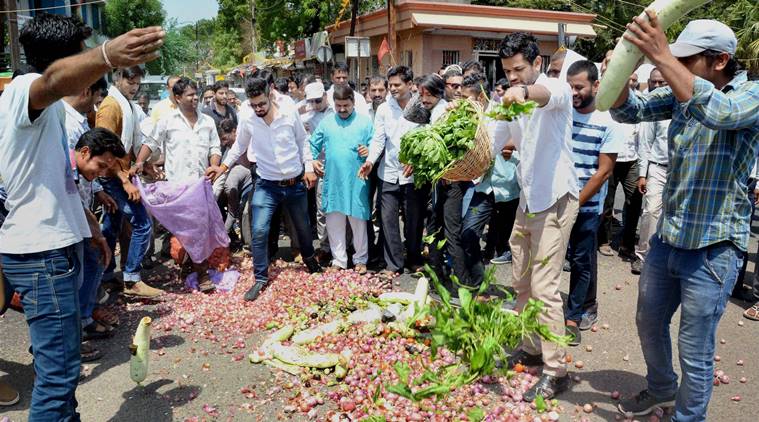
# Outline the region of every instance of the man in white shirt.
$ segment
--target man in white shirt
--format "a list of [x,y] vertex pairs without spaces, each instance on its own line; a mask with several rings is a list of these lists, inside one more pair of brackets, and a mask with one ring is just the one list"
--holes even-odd
[[0,172],[8,196],[6,205],[9,213],[0,230],[0,249],[3,275],[12,288],[21,295],[31,339],[35,377],[28,419],[35,421],[79,420],[75,392],[80,373],[80,325],[77,292],[81,279],[81,260],[82,240],[91,235],[77,188],[65,130],[63,97],[84,91],[114,66],[130,66],[154,59],[165,34],[160,28],[135,29],[98,47],[82,52],[83,41],[92,33],[80,20],[59,15],[39,14],[23,26],[20,37],[28,64],[33,67],[33,72],[16,78],[6,86],[0,100]]
[[[613,212],[617,186],[621,184],[624,191],[625,199],[623,213],[624,219],[622,237],[618,252],[621,258],[632,261],[635,259],[636,234],[642,206],[642,196],[637,187],[639,165],[638,145],[638,135],[639,125],[627,124],[622,124],[621,128],[625,133],[625,142],[623,150],[618,154],[613,173],[609,180],[608,191],[605,201],[602,219],[602,226],[599,232],[599,252],[606,256],[614,256],[611,248]],[[629,85],[637,87],[637,75],[633,74],[634,78],[630,78]]]
[[[180,183],[199,179],[209,172],[212,178],[221,173],[219,166],[221,159],[220,141],[214,120],[206,114],[197,112],[198,104],[197,85],[190,79],[183,77],[176,81],[172,89],[177,103],[177,109],[162,118],[153,128],[151,133],[145,134],[146,140],[142,145],[134,167],[134,172],[141,174],[146,161],[154,151],[162,150],[165,157],[164,172],[168,181]],[[198,287],[201,292],[207,293],[216,289],[207,274],[207,261],[200,263],[193,263],[193,271],[198,274]]]
[[[246,150],[251,161],[257,160],[256,172],[258,177],[251,201],[252,213],[252,248],[254,266],[255,282],[245,295],[245,300],[252,301],[256,299],[268,282],[268,268],[270,257],[268,251],[268,241],[271,219],[278,206],[283,205],[291,215],[302,255],[309,272],[318,272],[321,268],[315,259],[310,221],[308,215],[307,190],[315,186],[316,176],[313,171],[311,152],[307,144],[308,137],[295,106],[282,106],[276,103],[268,81],[252,76],[246,82],[246,94],[253,113],[242,113],[236,140],[220,168],[226,172]],[[217,177],[217,169],[209,169],[208,176]]]
[[[643,122],[639,123],[638,142],[640,153],[638,183],[637,187],[639,192],[643,197],[640,221],[640,236],[635,248],[635,258],[631,263],[631,272],[637,275],[641,273],[643,263],[648,252],[650,238],[655,234],[662,209],[663,194],[668,172],[668,132],[670,120]],[[659,87],[667,86],[668,84],[658,69],[653,68],[648,79],[648,90],[652,91]]]
[[[563,303],[559,291],[564,255],[578,210],[579,191],[572,152],[572,93],[568,83],[540,74],[542,62],[536,38],[530,34],[518,32],[505,36],[500,48],[501,63],[511,86],[505,92],[502,100],[505,105],[528,100],[535,101],[539,107],[529,116],[524,116],[508,124],[508,134],[493,140],[498,144],[512,138],[513,144],[507,146],[506,151],[518,149],[520,157],[517,174],[521,189],[519,207],[510,241],[513,258],[513,285],[517,295],[516,311],[521,311],[530,298],[544,302],[544,311],[538,319],[556,335],[564,335]],[[521,348],[509,358],[509,366],[519,363],[529,366],[544,365],[541,379],[523,395],[524,401],[531,402],[540,394],[547,400],[567,389],[570,381],[564,361],[565,351],[556,344],[535,338],[523,341]],[[500,145],[496,145],[495,151],[501,150]]]
[[[82,283],[79,289],[80,316],[82,323],[82,358],[89,360],[99,357],[101,353],[88,344],[86,340],[108,337],[112,328],[108,325],[93,319],[93,312],[95,308],[98,288],[101,282],[104,268],[98,246],[104,247],[110,255],[109,247],[101,232],[98,218],[91,212],[96,196],[106,213],[116,211],[117,204],[102,188],[96,179],[91,180],[77,170],[77,186],[92,235],[89,241],[84,242],[83,252]],[[94,104],[102,98],[102,92],[108,87],[105,78],[101,78],[87,89],[77,95],[64,97],[63,102],[66,113],[65,123],[68,142],[72,157],[78,157],[76,150],[84,134],[90,130],[86,115],[94,110]],[[105,134],[98,133],[90,134],[81,142],[80,151],[85,145],[87,156],[107,155],[103,152],[117,151],[105,161],[111,165],[114,158],[123,158],[125,152],[118,137],[108,130]],[[71,160],[80,162],[84,167],[86,160]],[[112,147],[113,141],[118,142],[118,148]]]
[[[344,62],[339,62],[334,65],[331,79],[333,84],[327,92],[327,97],[330,107],[334,110],[334,100],[333,96],[334,92],[334,87],[340,85],[347,85],[349,73],[347,64]],[[355,106],[355,111],[359,114],[370,116],[369,107],[364,97],[361,93],[354,90]]]
[[[422,240],[424,215],[430,190],[429,185],[418,189],[413,184],[412,167],[401,164],[398,157],[400,149],[400,140],[403,135],[419,125],[403,118],[404,110],[411,100],[411,87],[414,73],[407,66],[397,66],[388,70],[387,76],[392,97],[378,107],[374,122],[374,135],[369,148],[369,155],[360,172],[362,177],[368,177],[375,164],[379,161],[378,175],[380,180],[379,195],[381,203],[382,232],[384,239],[384,256],[387,267],[383,272],[383,276],[392,276],[403,271],[406,266],[416,273],[422,266]],[[401,206],[403,208],[405,241],[407,256],[404,261],[404,244],[401,240],[399,218]]]
[[597,295],[597,236],[606,190],[607,181],[613,170],[617,154],[623,148],[624,138],[619,126],[612,118],[608,111],[604,112],[596,110],[595,98],[600,84],[598,70],[593,62],[586,60],[579,60],[568,66],[565,77],[573,90],[573,124],[572,128],[574,164],[578,179],[579,197],[579,212],[570,235],[567,259],[570,264],[570,288],[568,296],[566,316],[567,334],[573,337],[569,342],[572,347],[581,344],[581,330],[588,330],[596,323],[598,310]]
[[[308,84],[305,88],[305,100],[308,105],[309,111],[302,115],[302,119],[305,128],[309,135],[313,134],[316,130],[320,123],[325,117],[334,113],[333,109],[329,104],[323,83],[319,82],[315,82]],[[315,193],[317,234],[319,242],[319,247],[317,252],[317,256],[320,262],[327,262],[330,255],[330,246],[326,226],[326,216],[322,208],[323,175],[317,173],[318,179]],[[324,151],[319,155],[318,160],[324,162]]]

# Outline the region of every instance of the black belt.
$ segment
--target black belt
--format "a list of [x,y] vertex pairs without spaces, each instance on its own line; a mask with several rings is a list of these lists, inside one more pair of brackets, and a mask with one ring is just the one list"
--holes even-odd
[[664,163],[658,163],[653,161],[649,161],[650,164],[653,164],[660,167],[667,168],[668,166],[668,164]]
[[300,181],[301,179],[302,181],[303,174],[301,173],[300,175],[290,179],[280,180],[276,180],[278,181],[272,180],[262,179],[263,181],[283,187],[289,187],[294,185]]

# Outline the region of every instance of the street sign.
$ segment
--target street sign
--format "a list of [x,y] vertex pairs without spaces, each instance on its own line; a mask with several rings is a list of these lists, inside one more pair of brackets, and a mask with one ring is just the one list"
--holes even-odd
[[354,37],[347,36],[345,39],[345,49],[347,58],[365,58],[371,56],[370,39],[367,37]]
[[325,63],[331,61],[332,59],[333,54],[331,48],[327,46],[320,46],[316,51],[316,56],[317,60],[321,63]]

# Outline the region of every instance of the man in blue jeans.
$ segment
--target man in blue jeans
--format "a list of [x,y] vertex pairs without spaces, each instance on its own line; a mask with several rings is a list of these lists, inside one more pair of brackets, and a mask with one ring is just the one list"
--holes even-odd
[[[646,414],[657,406],[675,406],[674,422],[705,421],[713,384],[715,332],[745,257],[748,244],[751,205],[746,194],[749,175],[759,144],[759,83],[749,81],[735,59],[737,40],[732,30],[721,22],[710,20],[693,20],[670,46],[654,12],[647,11],[651,23],[636,17],[625,38],[638,47],[660,71],[670,85],[645,94],[634,94],[627,90],[623,91],[611,110],[615,120],[627,123],[672,119],[669,128],[669,173],[663,196],[663,212],[641,273],[636,321],[647,369],[647,388],[635,397],[621,402],[618,407],[622,413]],[[683,378],[679,386],[672,364],[670,321],[679,306],[681,313],[678,338],[680,366]]]
[[255,188],[251,201],[252,211],[251,245],[256,283],[245,293],[245,300],[254,301],[268,282],[268,242],[271,218],[278,206],[282,205],[290,213],[300,247],[300,251],[309,272],[314,273],[321,269],[314,256],[312,232],[308,211],[307,190],[314,187],[317,179],[313,170],[311,152],[307,145],[308,137],[296,107],[274,101],[274,95],[266,79],[250,76],[246,81],[246,93],[252,113],[248,110],[241,114],[236,141],[230,149],[220,168],[209,169],[208,176],[217,177],[219,172],[226,172],[247,151],[248,157],[257,162]]
[[83,41],[92,33],[79,19],[41,13],[28,22],[21,31],[20,40],[32,72],[15,78],[6,88],[0,99],[0,171],[8,195],[6,205],[9,213],[0,231],[0,248],[3,275],[14,290],[20,293],[29,330],[34,360],[35,378],[28,421],[79,421],[75,393],[80,371],[80,330],[78,288],[81,281],[81,260],[82,240],[91,235],[76,185],[64,128],[65,110],[60,98],[82,92],[114,66],[132,65],[154,59],[165,34],[160,28],[137,29],[109,41],[102,46],[82,52]]
[[590,329],[597,319],[597,303],[596,299],[597,281],[597,232],[599,228],[607,186],[607,181],[613,171],[617,155],[623,148],[624,136],[617,123],[613,121],[609,113],[596,110],[595,99],[599,84],[598,70],[593,62],[586,60],[579,60],[569,66],[567,72],[567,80],[573,92],[573,112],[572,143],[575,169],[578,179],[580,209],[571,231],[567,256],[571,268],[570,275],[570,287],[565,318],[567,334],[573,336],[568,345],[576,346],[581,343],[581,330]]

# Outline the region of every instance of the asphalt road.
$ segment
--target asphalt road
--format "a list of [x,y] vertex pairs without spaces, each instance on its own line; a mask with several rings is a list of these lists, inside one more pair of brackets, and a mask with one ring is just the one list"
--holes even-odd
[[[129,379],[129,345],[138,321],[144,315],[157,316],[154,307],[137,304],[129,305],[114,338],[95,343],[106,354],[101,360],[87,365],[86,375],[78,389],[79,410],[84,421],[173,421],[196,417],[209,420],[276,420],[284,405],[271,393],[273,377],[268,367],[232,360],[228,354],[202,353],[204,349],[212,349],[204,340],[178,334],[154,333],[152,349],[163,348],[164,355],[151,354],[151,366],[146,385],[138,387]],[[645,369],[634,321],[638,278],[629,272],[629,264],[616,257],[599,256],[599,325],[608,324],[609,328],[583,334],[583,345],[570,349],[575,361],[582,360],[585,368],[571,370],[581,380],[559,398],[565,409],[562,420],[614,420],[617,413],[609,394],[615,390],[628,397],[645,387]],[[731,376],[732,382],[715,388],[709,408],[709,421],[758,421],[759,397],[752,389],[759,381],[759,323],[743,319],[741,313],[748,303],[731,301],[719,325],[718,339],[725,339],[725,344],[717,343],[717,353],[722,357],[717,366]],[[0,409],[0,419],[6,415],[13,421],[27,420],[33,377],[26,324],[20,314],[10,311],[0,321],[0,380],[10,383],[21,392],[21,401],[16,405]],[[509,285],[510,269],[509,265],[498,268],[498,281]],[[240,394],[240,387],[255,385],[256,398],[249,399]],[[592,414],[585,414],[576,407],[588,403],[598,405]],[[406,275],[401,278],[401,288],[411,289],[415,281]],[[259,341],[260,335],[255,333],[247,338],[248,350]],[[678,312],[673,319],[672,338],[677,339]],[[206,404],[216,407],[217,419],[208,415]],[[564,273],[562,292],[568,290],[568,274]],[[751,252],[756,250],[756,237],[751,238]],[[739,403],[730,400],[735,394],[743,397]],[[742,376],[748,377],[748,383],[742,384],[737,381]],[[745,366],[736,366],[738,359],[745,361]],[[306,419],[296,413],[292,420]],[[161,267],[158,272],[173,270]],[[749,277],[754,269],[750,263]],[[593,351],[585,350],[589,344]]]

